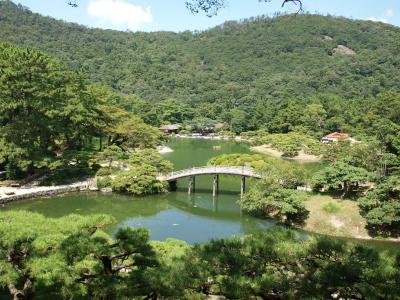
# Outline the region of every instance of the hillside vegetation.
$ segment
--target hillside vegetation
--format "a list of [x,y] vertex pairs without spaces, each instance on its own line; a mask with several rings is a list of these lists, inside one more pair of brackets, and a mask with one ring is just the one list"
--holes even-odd
[[[299,95],[311,95],[317,92],[332,93],[347,97],[376,95],[385,90],[399,87],[400,61],[398,55],[400,39],[400,29],[386,24],[313,15],[283,16],[274,18],[262,17],[236,22],[230,22],[203,32],[189,32],[175,33],[169,32],[137,33],[94,29],[41,16],[8,1],[1,1],[0,6],[0,39],[22,46],[37,48],[61,58],[75,69],[84,68],[93,81],[104,83],[123,93],[134,93],[149,101],[157,101],[172,97],[195,104],[218,102],[230,108],[242,105],[252,105],[256,102],[268,99],[274,100]],[[356,55],[342,55],[335,50],[340,44],[355,51]]]
[[57,20],[34,13],[9,1],[0,1],[0,39],[26,48],[37,48],[61,59],[73,70],[84,70],[91,82],[104,84],[128,98],[122,99],[124,108],[140,115],[147,123],[158,126],[164,123],[189,123],[194,127],[212,125],[215,121],[228,123],[231,131],[237,134],[244,131],[262,129],[272,133],[284,133],[296,130],[317,137],[329,131],[347,131],[364,134],[369,122],[360,121],[366,116],[365,107],[374,107],[377,102],[375,98],[383,92],[400,90],[400,63],[400,28],[381,23],[307,14],[293,16],[259,17],[237,22],[228,22],[204,32],[171,32],[135,33],[96,29]]

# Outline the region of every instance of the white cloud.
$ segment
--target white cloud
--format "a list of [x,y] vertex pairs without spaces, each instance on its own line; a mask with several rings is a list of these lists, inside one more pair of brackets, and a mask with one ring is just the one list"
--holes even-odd
[[99,19],[102,24],[107,23],[111,23],[112,27],[118,29],[124,29],[137,30],[142,23],[151,23],[153,19],[150,7],[144,8],[140,6],[132,4],[122,0],[90,0],[88,7],[88,11],[89,15],[93,16]]
[[386,12],[386,16],[389,17],[393,17],[394,15],[394,11],[392,9],[388,9]]
[[366,19],[370,21],[379,22],[387,23],[390,21],[386,20],[388,19],[382,18],[381,18],[370,17]]

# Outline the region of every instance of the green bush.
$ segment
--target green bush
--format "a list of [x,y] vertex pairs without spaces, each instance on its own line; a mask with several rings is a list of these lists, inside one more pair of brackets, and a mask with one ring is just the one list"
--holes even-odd
[[232,132],[227,130],[220,130],[219,132],[218,130],[218,135],[221,136],[231,137],[235,137],[235,133]]
[[135,167],[143,165],[147,165],[152,166],[156,169],[156,172],[163,173],[167,172],[172,171],[173,167],[172,163],[164,158],[159,152],[153,149],[141,149],[134,152],[130,154],[128,162],[131,166]]
[[290,145],[286,145],[283,147],[282,147],[281,151],[283,151],[282,157],[294,157],[298,155],[299,149],[296,145],[292,144]]
[[[112,187],[114,191],[136,195],[145,195],[168,192],[168,184],[165,182],[160,182],[157,178],[158,174],[170,171],[172,170],[173,166],[171,162],[164,159],[155,149],[141,149],[131,153],[127,162],[130,166],[130,171],[125,171],[115,168],[102,168],[98,170],[97,175],[100,176],[97,180],[97,187],[100,188]],[[111,173],[115,175],[113,178],[110,177]]]
[[132,167],[131,171],[124,172],[120,172],[112,182],[112,186],[113,190],[125,193],[128,193],[139,196],[152,194],[163,193],[168,192],[168,183],[157,180],[157,169],[153,166],[147,164],[143,164],[136,167]]
[[306,194],[295,190],[282,188],[281,186],[272,184],[267,185],[265,184],[255,186],[248,192],[245,195],[241,201],[242,208],[250,213],[266,217],[270,217],[276,219],[279,223],[290,224],[300,224],[304,222],[309,213],[305,206],[305,202],[307,198]]
[[106,176],[111,175],[112,171],[112,169],[110,168],[104,167],[106,168],[101,168],[97,171],[96,176]]
[[101,177],[97,178],[97,183],[96,181],[97,187],[97,188],[101,189],[103,188],[107,188],[112,186],[112,181],[113,181],[111,177],[107,176],[105,177]]
[[22,173],[12,159],[5,165],[5,175],[6,179],[11,180],[16,180],[21,178],[21,173]]
[[182,129],[182,130],[178,133],[183,135],[184,134],[190,134],[191,132],[191,131],[184,129]]

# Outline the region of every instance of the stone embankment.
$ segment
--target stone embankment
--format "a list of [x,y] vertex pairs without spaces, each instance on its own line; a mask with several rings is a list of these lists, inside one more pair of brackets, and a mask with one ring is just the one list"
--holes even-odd
[[234,140],[239,142],[248,140],[248,138],[240,136],[228,136],[214,135],[210,135],[192,134],[177,134],[172,136],[179,138],[195,139],[214,140]]
[[158,152],[161,154],[170,153],[174,152],[174,150],[167,146],[159,146],[158,148]]
[[215,140],[229,140],[233,138],[226,136],[210,135],[192,134],[176,134],[175,137],[179,138],[196,139]]
[[45,197],[75,191],[82,191],[91,189],[92,184],[92,180],[87,181],[79,182],[67,185],[55,186],[45,186],[23,187],[0,187],[0,205],[2,205],[15,201],[31,198]]

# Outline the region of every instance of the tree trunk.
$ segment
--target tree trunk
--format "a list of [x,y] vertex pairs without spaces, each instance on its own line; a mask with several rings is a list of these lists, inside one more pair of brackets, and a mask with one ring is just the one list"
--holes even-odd
[[350,184],[348,183],[344,183],[344,187],[342,195],[341,194],[340,198],[342,201],[343,199],[348,193],[350,189]]
[[112,269],[112,263],[111,259],[107,256],[101,256],[101,258],[100,258],[102,262],[103,266],[104,273],[108,275],[112,275],[113,274]]
[[100,135],[99,140],[99,151],[102,151],[102,135]]
[[13,284],[9,284],[8,287],[10,293],[13,298],[13,300],[32,300],[34,296],[33,291],[33,283],[30,279],[26,279],[24,286],[22,290],[17,289]]

